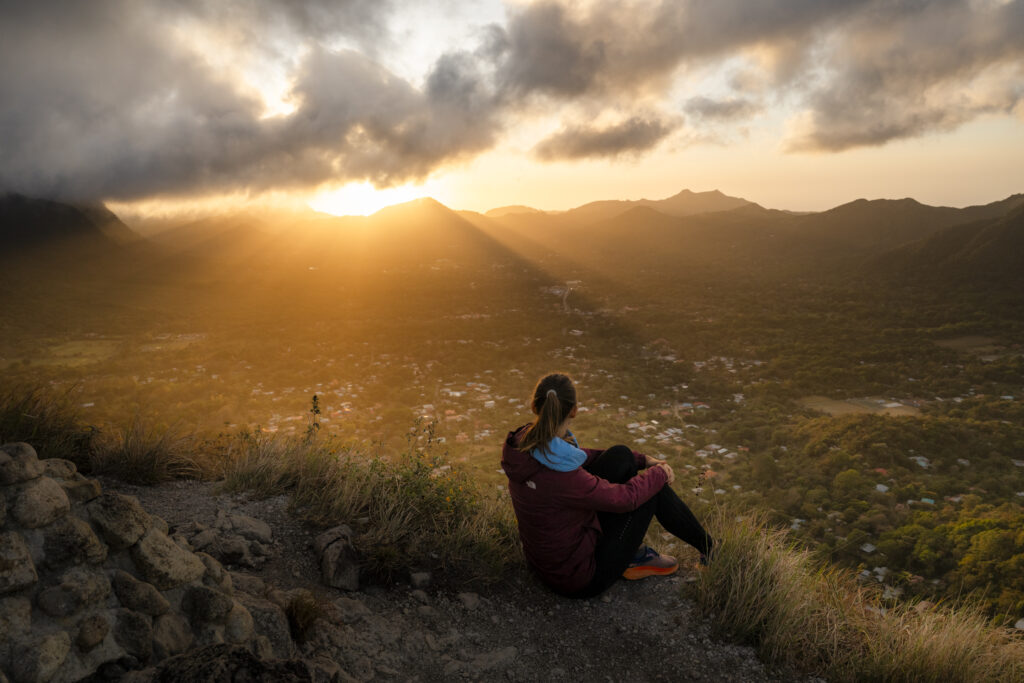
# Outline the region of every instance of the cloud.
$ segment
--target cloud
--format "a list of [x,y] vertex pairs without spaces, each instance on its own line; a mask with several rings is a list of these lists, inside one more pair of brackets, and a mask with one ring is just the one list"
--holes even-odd
[[[210,61],[179,43],[167,24],[208,19],[206,14],[181,15],[188,5],[160,6],[157,16],[135,2],[100,1],[68,4],[66,14],[27,3],[5,3],[0,39],[0,91],[5,93],[0,119],[3,142],[0,188],[53,197],[119,199],[310,186],[329,180],[369,180],[384,185],[423,177],[441,163],[491,146],[497,124],[493,98],[473,56],[457,53],[443,56],[432,68],[422,89],[392,74],[358,51],[328,49],[310,40],[292,75],[292,98],[298,108],[288,117],[264,118],[261,100],[239,85],[235,74],[219,72]],[[303,31],[317,22],[316,35],[334,34],[332,26],[314,20],[329,3],[291,3],[285,28]],[[281,18],[278,3],[239,4],[252,32]],[[373,13],[366,15],[370,33],[379,29]],[[358,27],[338,24],[337,30],[356,31]]]
[[709,120],[730,120],[749,117],[762,109],[760,105],[748,99],[732,97],[725,99],[717,100],[700,96],[689,99],[684,107],[685,111],[702,119]]
[[[668,110],[677,101],[716,139],[729,140],[732,127],[761,108],[780,105],[799,112],[788,149],[832,152],[949,130],[988,113],[1021,113],[1024,89],[1024,0],[942,0],[896,3],[883,0],[635,0],[554,1],[509,5],[506,22],[489,26],[478,49],[434,50],[417,77],[403,78],[385,68],[392,51],[404,49],[405,34],[391,29],[407,0],[220,0],[0,2],[0,189],[82,199],[121,199],[310,187],[319,183],[369,180],[382,186],[424,178],[446,164],[490,150],[521,119],[541,112],[572,123],[627,111],[625,120],[611,126],[571,123],[533,148],[539,160],[615,157],[651,150],[679,125],[676,120],[644,113]],[[265,84],[270,79],[293,109],[268,117]],[[737,72],[706,92],[685,92],[686,83],[707,83],[706,74]]]
[[806,94],[803,124],[788,142],[790,150],[833,152],[953,129],[985,113],[1011,113],[1024,99],[1024,1],[1005,2],[951,2],[884,4],[873,15],[853,17],[835,39],[829,58],[830,74]]
[[641,152],[651,149],[677,127],[677,123],[658,119],[635,116],[620,123],[605,127],[587,126],[569,126],[539,143],[534,150],[536,156],[545,161],[602,157],[614,157],[624,154]]

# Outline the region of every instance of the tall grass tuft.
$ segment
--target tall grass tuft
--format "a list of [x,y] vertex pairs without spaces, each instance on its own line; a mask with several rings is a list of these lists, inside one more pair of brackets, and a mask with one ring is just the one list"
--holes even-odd
[[202,456],[196,436],[177,427],[156,427],[136,414],[127,426],[115,433],[101,438],[90,463],[92,471],[114,476],[125,481],[141,484],[154,484],[177,478],[202,478],[210,476],[210,466]]
[[97,431],[94,427],[83,425],[70,396],[70,391],[58,392],[47,388],[10,386],[0,390],[0,443],[23,441],[32,445],[41,458],[58,457],[75,461],[79,466],[87,465],[94,451]]
[[784,531],[770,528],[759,516],[737,518],[721,510],[709,521],[716,544],[711,564],[699,575],[697,603],[723,633],[755,645],[766,660],[826,676],[831,680],[942,681],[1024,681],[1024,641],[1007,630],[993,626],[976,607],[918,609],[908,603],[886,608],[877,592],[860,585],[851,572],[827,567],[790,541]]
[[418,424],[409,436],[406,452],[392,460],[376,457],[331,438],[277,436],[258,431],[242,433],[229,450],[224,486],[229,490],[249,490],[261,495],[290,494],[293,511],[304,519],[322,525],[348,523],[357,534],[357,546],[366,557],[366,568],[385,579],[414,567],[448,567],[467,579],[496,580],[519,558],[520,550],[514,521],[507,502],[486,497],[466,475],[451,468],[437,452],[432,425]]

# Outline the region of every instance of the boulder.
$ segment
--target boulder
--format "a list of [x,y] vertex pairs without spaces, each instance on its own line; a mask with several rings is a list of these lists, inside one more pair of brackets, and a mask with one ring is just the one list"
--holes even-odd
[[244,643],[251,639],[254,633],[254,619],[246,608],[237,602],[235,602],[225,621],[224,634],[225,640],[230,643]]
[[231,596],[234,592],[231,574],[213,557],[208,553],[195,553],[207,568],[202,580],[204,584],[219,590]]
[[193,643],[194,637],[187,620],[181,614],[169,613],[157,617],[153,623],[153,656],[157,662],[186,651]]
[[109,595],[111,587],[107,577],[102,571],[85,567],[74,567],[64,574],[59,585],[49,587],[38,594],[36,600],[40,608],[49,615],[57,618],[72,615],[85,607],[102,601]]
[[223,681],[244,681],[248,683],[312,683],[312,676],[306,664],[300,660],[262,660],[241,645],[219,644],[204,647],[166,660],[158,665],[148,679],[154,683],[177,683],[184,680],[193,683],[219,683]]
[[40,461],[43,467],[43,475],[58,479],[68,479],[77,474],[77,466],[71,461],[58,458],[48,458]]
[[234,606],[234,602],[230,597],[219,591],[204,585],[195,585],[187,588],[182,598],[181,608],[187,614],[194,625],[205,623],[223,623]]
[[7,597],[0,600],[0,669],[9,670],[11,648],[14,641],[30,631],[31,625],[31,603],[29,599],[24,597]]
[[[44,529],[34,531],[33,534],[41,534],[41,543],[37,546],[42,548],[42,563],[47,569],[58,570],[71,565],[103,562],[107,556],[107,548],[100,541],[87,523],[73,516],[69,515],[58,520]],[[35,535],[32,541],[35,545]]]
[[31,480],[43,475],[44,467],[38,459],[36,452],[29,444],[21,442],[12,442],[0,446],[0,485],[6,486]]
[[71,478],[58,480],[58,482],[64,490],[70,500],[74,503],[84,503],[92,500],[98,497],[102,491],[100,484],[96,480],[87,478],[77,472]]
[[266,584],[261,578],[237,572],[230,572],[230,578],[233,586],[239,590],[254,596],[262,596],[266,590]]
[[57,519],[67,514],[70,509],[70,502],[62,487],[55,481],[48,477],[39,477],[32,481],[23,488],[14,500],[11,510],[11,517],[24,528],[31,529],[48,525]]
[[108,492],[103,494],[88,504],[87,508],[91,520],[112,550],[117,550],[129,547],[136,543],[151,525],[151,519],[136,498]]
[[112,575],[113,588],[121,605],[126,608],[152,616],[158,616],[167,612],[171,606],[168,600],[151,584],[137,579],[125,571],[115,570]]
[[71,648],[70,636],[64,630],[43,636],[38,636],[16,645],[18,654],[12,660],[9,670],[12,674],[13,679],[19,683],[44,683],[54,677],[66,660]]
[[243,515],[228,515],[220,509],[216,523],[218,529],[249,540],[268,544],[272,542],[272,531],[270,526],[261,520]]
[[153,654],[153,630],[151,618],[139,612],[127,609],[118,609],[116,613],[116,620],[113,632],[116,642],[123,647],[127,653],[142,662],[148,661]]
[[351,542],[351,530],[346,524],[329,529],[316,537],[314,541],[314,547],[320,558],[321,579],[325,585],[351,591],[359,590],[359,567],[357,557]]
[[103,642],[110,630],[110,624],[106,617],[99,613],[95,613],[86,616],[79,622],[77,635],[74,643],[81,652],[89,652]]
[[15,532],[0,533],[0,595],[17,591],[35,584],[39,579],[29,549],[21,535]]
[[295,655],[295,646],[292,640],[287,616],[280,606],[266,599],[243,594],[239,596],[239,601],[251,615],[256,633],[266,637],[269,642],[274,657],[284,659]]
[[200,559],[190,552],[181,548],[159,530],[151,527],[131,549],[132,558],[144,578],[161,590],[167,590],[199,579],[206,572],[206,567]]

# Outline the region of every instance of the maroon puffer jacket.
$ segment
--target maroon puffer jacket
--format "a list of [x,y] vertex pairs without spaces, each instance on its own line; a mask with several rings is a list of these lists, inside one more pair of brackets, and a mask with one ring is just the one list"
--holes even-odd
[[[623,512],[634,510],[656,494],[668,480],[662,467],[645,470],[625,484],[614,484],[591,474],[581,467],[569,472],[559,472],[543,466],[528,453],[516,448],[523,428],[509,433],[504,445],[501,464],[509,480],[509,488],[518,523],[519,532],[528,565],[548,584],[557,591],[570,593],[586,587],[595,571],[594,552],[601,529],[596,511]],[[603,451],[593,449],[583,449],[587,454],[587,464]],[[639,468],[644,466],[645,456],[634,452]]]

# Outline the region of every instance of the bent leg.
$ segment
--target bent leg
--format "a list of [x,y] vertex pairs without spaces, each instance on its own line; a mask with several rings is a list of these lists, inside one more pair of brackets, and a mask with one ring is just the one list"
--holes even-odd
[[572,597],[583,598],[592,597],[599,594],[620,578],[634,557],[638,548],[642,543],[657,507],[656,499],[652,498],[635,510],[623,513],[598,512],[598,516],[602,529],[602,533],[595,549],[595,573],[588,585]]
[[655,515],[665,530],[697,549],[702,555],[708,555],[714,542],[687,505],[679,497],[667,483],[651,500],[656,503]]
[[584,467],[587,472],[613,483],[621,484],[636,476],[638,469],[631,449],[622,445],[617,445],[605,450]]

